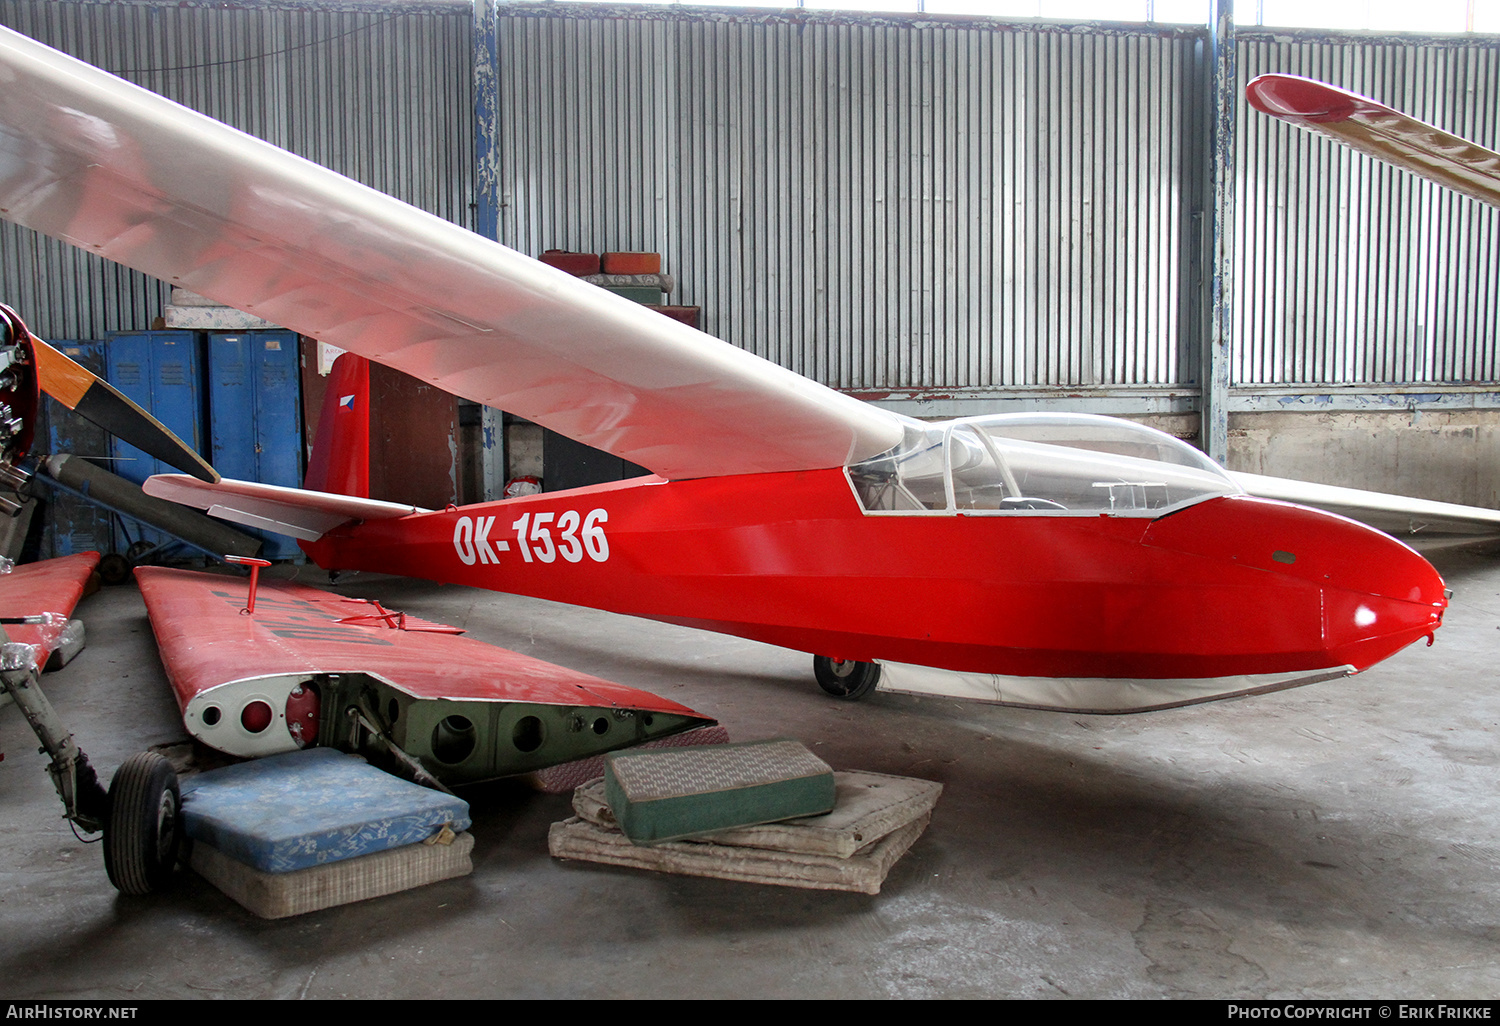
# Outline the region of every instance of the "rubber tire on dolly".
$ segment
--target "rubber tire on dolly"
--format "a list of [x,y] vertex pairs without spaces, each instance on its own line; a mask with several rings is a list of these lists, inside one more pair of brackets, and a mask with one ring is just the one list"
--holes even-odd
[[875,663],[850,661],[840,661],[824,656],[814,656],[814,671],[818,684],[827,693],[843,700],[858,700],[873,692],[878,684],[881,674],[881,667]]
[[123,555],[116,553],[111,553],[102,557],[98,565],[98,572],[103,583],[110,586],[122,584],[132,577],[132,567],[130,561]]
[[182,845],[181,799],[177,777],[169,761],[159,754],[147,752],[133,755],[115,773],[109,789],[110,810],[103,841],[105,865],[111,883],[124,894],[145,895],[164,889],[171,880]]

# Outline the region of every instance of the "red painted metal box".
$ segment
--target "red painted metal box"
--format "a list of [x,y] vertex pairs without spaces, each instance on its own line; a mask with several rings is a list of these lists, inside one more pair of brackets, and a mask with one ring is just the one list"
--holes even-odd
[[661,270],[661,257],[659,253],[634,252],[612,252],[603,254],[603,272],[607,274],[659,274]]
[[582,276],[600,273],[600,258],[598,254],[586,253],[577,253],[559,250],[546,250],[539,258],[543,263],[577,276]]

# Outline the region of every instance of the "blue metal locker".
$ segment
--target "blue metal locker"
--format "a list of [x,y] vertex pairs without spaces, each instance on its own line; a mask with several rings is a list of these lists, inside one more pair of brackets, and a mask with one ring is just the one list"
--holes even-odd
[[[208,338],[209,400],[212,447],[211,461],[223,477],[294,487],[302,485],[302,443],[298,336],[288,330],[210,333]],[[264,539],[263,557],[270,559],[300,558],[301,553],[294,540],[280,534],[245,529]]]
[[[109,380],[115,387],[153,415],[182,440],[203,455],[205,436],[205,401],[202,370],[201,337],[198,332],[182,330],[112,333],[106,347]],[[179,472],[140,450],[114,438],[110,446],[115,459],[109,468],[120,476],[140,484],[153,474]],[[117,540],[116,551],[126,552],[133,542],[161,544],[169,540],[164,534],[131,524]]]

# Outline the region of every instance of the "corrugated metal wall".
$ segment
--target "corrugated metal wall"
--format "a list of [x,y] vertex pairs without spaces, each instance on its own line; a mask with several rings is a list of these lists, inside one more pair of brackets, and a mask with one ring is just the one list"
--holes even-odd
[[[533,254],[547,247],[660,250],[681,284],[673,301],[703,306],[706,330],[812,377],[852,391],[989,396],[1051,388],[1126,395],[1179,391],[1196,380],[1202,323],[1198,302],[1207,82],[1196,62],[1205,33],[1184,28],[1049,25],[871,15],[499,4],[495,160],[499,239]],[[1499,381],[1500,272],[1495,212],[1242,108],[1239,123],[1233,383],[1243,389],[1269,385]],[[222,8],[205,0],[171,4],[0,1],[0,21],[460,223],[472,224],[473,152],[470,6],[416,2],[373,10],[341,1]],[[1500,64],[1494,39],[1422,39],[1254,30],[1240,32],[1240,78],[1274,69],[1314,75],[1369,94],[1493,146],[1500,142]],[[0,224],[0,282],[41,333],[63,339],[146,325],[163,302],[158,283]]]
[[1245,107],[1243,84],[1261,73],[1283,72],[1321,79],[1365,95],[1491,148],[1500,146],[1500,53],[1495,40],[1386,38],[1357,34],[1244,32],[1239,41],[1240,101],[1237,220],[1236,327],[1232,374],[1235,385],[1500,381],[1496,334],[1500,308],[1500,212]]
[[[347,4],[320,9],[275,7],[233,8],[194,2],[166,5],[0,0],[1,23],[448,219],[472,227],[473,147],[471,13],[467,6],[404,4],[376,10]],[[162,311],[164,285],[68,246],[0,221],[0,275],[5,301],[22,311],[33,331],[50,338],[102,338],[108,331],[144,328]]]
[[1180,289],[1188,213],[1181,182],[1195,173],[1183,154],[1194,139],[1185,104],[1196,36],[1184,30],[1033,26],[816,14],[675,12],[620,8],[600,12],[500,5],[498,16],[498,237],[518,249],[657,250],[680,283],[674,302],[703,306],[705,330],[825,383],[858,391],[1052,386],[1176,384],[1193,376]]

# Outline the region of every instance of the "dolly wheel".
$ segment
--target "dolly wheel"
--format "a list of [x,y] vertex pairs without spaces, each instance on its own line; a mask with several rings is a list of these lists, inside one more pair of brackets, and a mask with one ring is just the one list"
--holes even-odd
[[124,556],[118,553],[111,553],[102,557],[98,565],[98,572],[104,584],[113,586],[121,584],[130,579],[132,572],[131,562]]
[[177,777],[168,760],[156,753],[146,752],[132,756],[116,772],[109,790],[110,811],[103,844],[106,869],[111,883],[124,894],[143,895],[164,889],[169,882],[175,868],[182,842],[181,802]]
[[861,699],[875,690],[881,675],[881,668],[877,663],[836,660],[823,656],[814,656],[814,674],[820,687],[831,696],[847,700]]

